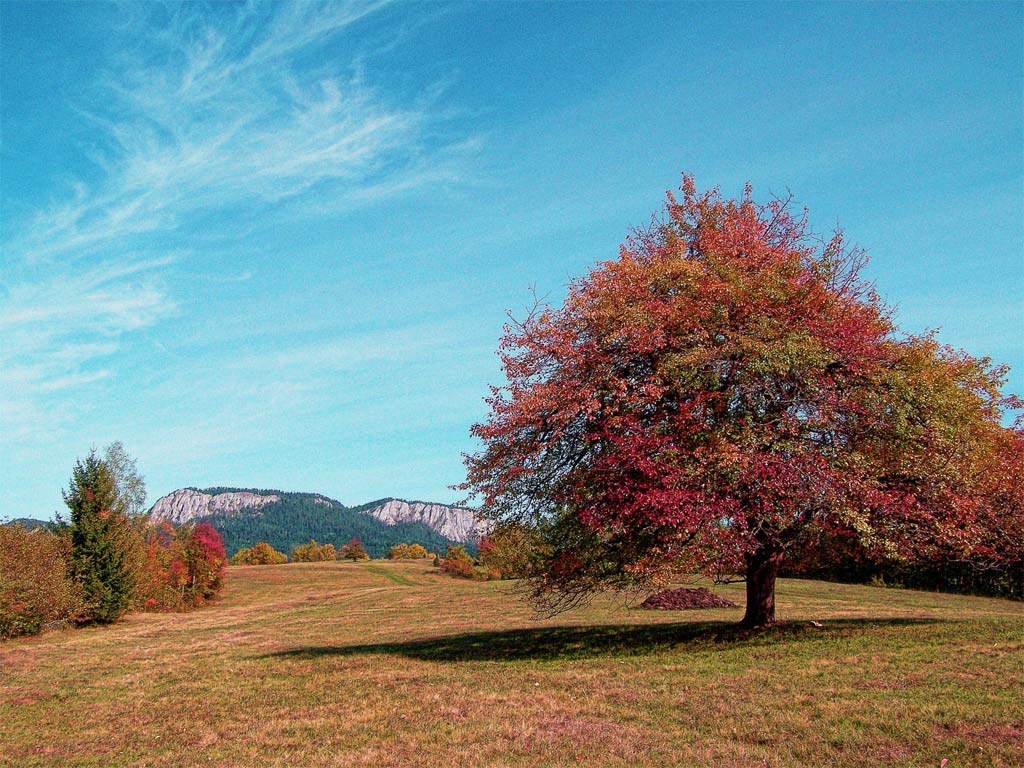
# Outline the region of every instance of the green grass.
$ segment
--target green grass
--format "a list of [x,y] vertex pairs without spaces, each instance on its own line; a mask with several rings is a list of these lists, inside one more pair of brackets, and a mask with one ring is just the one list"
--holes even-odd
[[[111,627],[67,631],[0,644],[0,766],[573,766],[938,766],[947,757],[950,766],[1024,766],[1024,605],[1007,601],[791,580],[779,583],[778,612],[787,624],[761,634],[733,630],[742,609],[671,612],[632,611],[610,598],[551,620],[537,621],[505,584],[453,580],[422,562],[372,562],[233,568],[221,603],[187,615],[134,615]],[[742,603],[742,584],[717,590]]]
[[404,574],[397,569],[392,567],[378,565],[373,563],[365,563],[361,565],[365,570],[375,575],[382,576],[394,583],[403,586],[412,586],[416,583],[411,580]]

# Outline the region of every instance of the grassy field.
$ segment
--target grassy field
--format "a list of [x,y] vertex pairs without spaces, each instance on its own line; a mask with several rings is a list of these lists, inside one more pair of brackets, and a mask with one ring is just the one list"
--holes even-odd
[[[505,584],[455,581],[422,563],[376,562],[233,568],[221,603],[187,615],[134,615],[116,626],[59,632],[0,645],[0,766],[723,766],[937,766],[947,757],[950,766],[1024,766],[1024,605],[1004,601],[789,580],[779,584],[779,614],[788,624],[766,633],[739,635],[729,629],[741,609],[671,612],[631,611],[612,599],[550,620],[537,621]],[[742,584],[717,590],[742,603]]]

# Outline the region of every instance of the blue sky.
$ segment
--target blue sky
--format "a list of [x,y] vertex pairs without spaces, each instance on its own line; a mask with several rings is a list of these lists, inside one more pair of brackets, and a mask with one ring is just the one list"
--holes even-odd
[[567,282],[598,260],[612,258],[631,227],[646,223],[684,170],[734,196],[749,179],[758,198],[790,190],[820,231],[840,226],[873,257],[868,270],[908,331],[939,327],[941,340],[1014,366],[1008,390],[1024,395],[1024,56],[1021,3],[919,4],[245,4],[185,5],[6,2],[0,3],[0,83],[2,224],[0,270],[0,516],[48,517],[57,510],[75,458],[118,439],[137,459],[152,499],[181,486],[235,485],[318,491],[352,504],[388,495],[447,502],[457,500],[470,424],[486,416],[487,384],[501,382],[495,351],[505,314],[530,304],[530,288],[559,302]]

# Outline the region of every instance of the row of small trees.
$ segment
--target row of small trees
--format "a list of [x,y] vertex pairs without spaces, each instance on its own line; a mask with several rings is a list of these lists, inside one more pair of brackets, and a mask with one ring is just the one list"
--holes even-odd
[[336,548],[332,543],[320,544],[313,538],[307,543],[293,547],[290,556],[275,549],[267,542],[258,542],[251,547],[239,549],[229,560],[231,565],[273,565],[291,562],[318,562],[340,560],[351,560],[356,561],[370,559],[365,548],[358,537],[353,537],[348,544]]
[[[294,547],[289,556],[275,549],[267,542],[258,542],[251,547],[241,549],[230,558],[230,565],[266,565],[283,564],[289,562],[318,562],[340,560],[362,561],[370,559],[369,555],[358,537],[353,537],[348,544],[336,548],[332,543],[319,544],[314,538],[307,543]],[[429,551],[420,543],[400,543],[390,547],[386,558],[393,560],[405,560],[438,559],[438,554]],[[462,546],[457,548],[472,562],[472,558]],[[453,552],[453,547],[449,546],[449,553]]]
[[179,611],[198,606],[212,599],[222,587],[227,562],[222,539],[213,527],[204,523],[176,527],[166,522],[153,523],[141,513],[145,497],[144,483],[120,443],[114,443],[102,458],[94,451],[76,464],[64,498],[70,513],[69,520],[58,519],[52,526],[30,529],[18,524],[0,526],[0,638],[34,633],[52,625],[114,622],[129,610]]
[[258,542],[249,548],[242,548],[232,556],[229,562],[230,565],[274,565],[288,563],[287,555],[275,549],[267,542]]
[[315,539],[311,539],[308,543],[294,547],[291,553],[290,559],[294,562],[314,562],[331,561],[336,560],[338,554],[335,547],[332,543],[318,544]]
[[430,552],[423,546],[417,543],[401,543],[395,545],[390,548],[387,554],[388,559],[395,560],[413,560],[433,558],[437,555]]
[[[445,572],[456,577],[484,580],[507,578],[521,578],[526,576],[532,550],[536,543],[526,530],[512,526],[480,541],[478,558],[474,558],[463,545],[450,544],[443,558],[417,543],[402,543],[391,546],[386,557],[391,560],[417,560],[430,559]],[[357,561],[371,559],[357,536],[347,544],[336,549],[332,543],[320,544],[313,538],[308,543],[294,547],[289,556],[275,549],[268,542],[258,542],[251,547],[239,550],[230,560],[231,565],[272,565],[290,562],[319,562],[339,560]]]
[[[478,580],[527,578],[540,551],[541,542],[536,534],[521,526],[509,525],[480,540],[477,557],[473,557],[462,544],[449,544],[443,557],[416,543],[402,543],[391,546],[386,557],[391,560],[417,560],[430,559],[445,572],[453,576]],[[336,549],[332,543],[320,544],[313,538],[308,543],[294,547],[289,556],[275,549],[268,542],[259,542],[251,547],[239,550],[230,560],[231,565],[271,565],[292,562],[317,562],[337,560],[366,560],[371,559],[357,536],[347,544]]]

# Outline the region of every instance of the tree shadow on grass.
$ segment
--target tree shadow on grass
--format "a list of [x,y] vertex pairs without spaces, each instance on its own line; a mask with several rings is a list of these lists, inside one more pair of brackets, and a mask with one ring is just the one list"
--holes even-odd
[[383,654],[393,654],[419,660],[450,662],[502,661],[577,659],[605,656],[635,656],[675,649],[694,650],[724,646],[759,645],[812,641],[816,639],[858,634],[875,629],[940,623],[936,618],[893,618],[889,619],[835,619],[818,628],[807,622],[782,623],[763,630],[744,630],[730,622],[700,622],[541,627],[469,633],[408,641],[364,644],[299,647],[262,655],[258,658],[308,659]]

